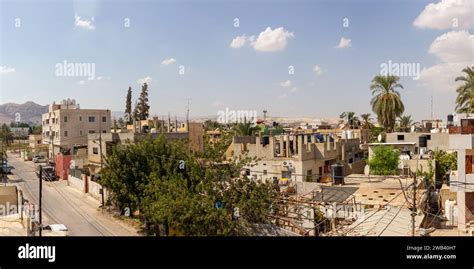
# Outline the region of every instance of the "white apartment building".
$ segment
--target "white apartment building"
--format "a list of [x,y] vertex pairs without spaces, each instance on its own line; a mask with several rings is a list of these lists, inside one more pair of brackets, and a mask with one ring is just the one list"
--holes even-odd
[[469,119],[459,119],[459,125],[449,127],[449,149],[457,151],[457,171],[452,171],[450,177],[450,189],[452,192],[456,192],[457,202],[457,219],[458,229],[462,231],[467,231],[474,222],[474,118]]
[[88,141],[88,134],[103,133],[110,133],[111,127],[111,111],[104,109],[81,109],[78,103],[77,105],[75,100],[67,99],[58,104],[54,103],[50,105],[48,112],[42,115],[42,130],[43,144],[49,144],[49,158],[60,152],[69,152],[74,145],[87,145]]

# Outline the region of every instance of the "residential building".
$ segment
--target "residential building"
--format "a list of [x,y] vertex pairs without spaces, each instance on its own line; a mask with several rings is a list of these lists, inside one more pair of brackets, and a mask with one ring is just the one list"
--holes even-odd
[[417,153],[419,152],[419,145],[420,137],[426,137],[427,147],[426,147],[428,151],[434,151],[437,149],[447,151],[449,150],[449,134],[446,132],[437,133],[425,132],[395,132],[391,133],[386,133],[386,143],[415,143],[415,147],[414,152]]
[[43,146],[42,137],[43,137],[42,134],[31,134],[33,135],[29,135],[29,147],[31,151],[36,152]]
[[42,133],[43,143],[49,145],[49,157],[51,158],[60,151],[68,155],[74,145],[87,145],[88,141],[87,135],[97,133],[110,133],[111,127],[111,112],[107,109],[81,109],[79,105],[73,100],[67,99],[58,104],[54,103],[50,105],[48,112],[42,115]]
[[92,175],[99,172],[105,158],[110,151],[112,146],[117,145],[125,145],[134,143],[148,136],[156,137],[162,134],[167,139],[173,140],[177,139],[186,140],[188,143],[189,149],[195,151],[202,151],[204,146],[203,139],[204,131],[201,123],[195,123],[193,122],[189,124],[189,132],[177,132],[155,133],[117,133],[95,134],[89,134],[88,138],[87,157],[87,162],[85,162],[83,167],[88,168]]
[[457,151],[457,171],[452,171],[450,177],[450,191],[456,193],[457,221],[458,229],[465,232],[471,226],[474,219],[474,118],[469,119],[465,118],[462,118],[458,120],[457,125],[451,126],[449,128],[449,149]]

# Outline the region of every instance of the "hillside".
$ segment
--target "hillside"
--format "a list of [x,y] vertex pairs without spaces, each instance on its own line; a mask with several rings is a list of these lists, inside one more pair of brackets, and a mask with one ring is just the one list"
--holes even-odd
[[47,105],[43,106],[30,101],[23,104],[10,103],[2,104],[0,106],[0,124],[4,123],[8,124],[13,121],[15,121],[15,117],[16,113],[19,113],[21,122],[33,123],[37,124],[41,122],[41,115],[49,110]]

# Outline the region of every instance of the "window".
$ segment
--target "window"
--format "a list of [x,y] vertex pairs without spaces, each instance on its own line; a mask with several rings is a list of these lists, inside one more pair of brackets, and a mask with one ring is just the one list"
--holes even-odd
[[404,141],[404,135],[397,135],[397,140],[400,141]]
[[282,176],[280,177],[285,178],[291,178],[291,171],[282,171]]
[[64,131],[64,137],[67,137],[68,135],[68,131]]
[[82,121],[82,116],[79,116],[79,121]]
[[95,134],[95,130],[89,130],[89,134]]
[[267,170],[263,170],[263,175],[267,175]]
[[107,122],[107,117],[105,116],[102,117],[102,122]]
[[106,133],[106,130],[102,130],[102,133]]
[[67,116],[64,116],[64,121],[65,123],[69,121],[68,120]]
[[306,180],[311,182],[312,180],[312,169],[308,170],[307,171],[307,175]]
[[431,135],[426,135],[427,140],[431,140]]
[[80,136],[82,136],[83,135],[83,131],[81,129],[79,132]]
[[95,117],[93,116],[89,116],[88,120],[90,121],[88,122],[95,122]]
[[49,119],[47,119],[46,122],[47,126],[49,123]]
[[97,155],[98,153],[98,148],[97,147],[93,147],[93,154]]

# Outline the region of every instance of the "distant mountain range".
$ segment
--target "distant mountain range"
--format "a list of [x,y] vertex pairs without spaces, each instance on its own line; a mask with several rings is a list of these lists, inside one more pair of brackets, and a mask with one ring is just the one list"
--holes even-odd
[[3,123],[9,124],[12,122],[16,121],[16,117],[19,116],[19,121],[22,122],[38,124],[41,122],[41,118],[42,114],[48,111],[48,105],[40,105],[30,101],[23,104],[10,103],[0,104],[0,124],[5,124]]

